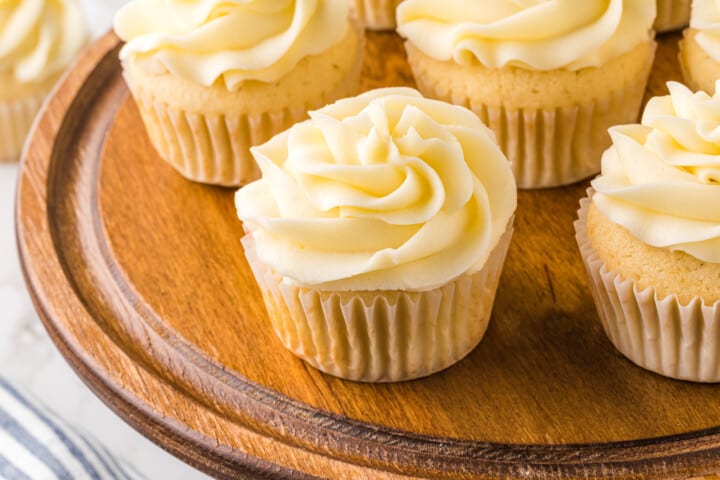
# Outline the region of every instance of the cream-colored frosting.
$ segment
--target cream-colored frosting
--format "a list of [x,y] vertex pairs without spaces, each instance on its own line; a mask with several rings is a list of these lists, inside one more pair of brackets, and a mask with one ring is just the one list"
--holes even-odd
[[62,72],[73,60],[86,43],[88,34],[84,17],[75,0],[0,0],[0,74],[12,74],[19,83],[38,83]]
[[454,61],[461,65],[472,65],[477,62],[489,68],[512,66],[543,71],[559,69],[575,70],[603,65],[649,40],[656,11],[656,0],[504,0],[406,0],[397,8],[398,31],[426,55],[441,61]]
[[699,30],[695,38],[696,42],[716,61],[720,62],[720,0],[693,0],[690,27]]
[[198,84],[209,86],[221,79],[228,90],[234,90],[241,81],[252,80],[274,82],[292,70],[302,58],[324,52],[343,38],[348,28],[349,0],[134,0],[118,11],[115,20],[115,30],[122,39],[128,42],[120,53],[123,61],[131,59],[137,65],[150,72],[163,73],[167,72]]
[[505,230],[516,206],[516,187],[509,163],[495,143],[493,135],[474,113],[464,108],[424,98],[416,91],[408,88],[390,88],[371,91],[310,113],[310,118],[253,150],[263,178],[240,189],[236,197],[238,215],[252,233],[259,259],[294,284],[320,286],[329,290],[423,290],[442,285],[462,274],[481,269]]
[[652,98],[646,108],[641,125],[618,126],[610,130],[614,145],[603,154],[602,174],[591,183],[596,191],[593,200],[598,208],[612,221],[628,229],[635,237],[653,246],[686,252],[701,260],[715,263],[720,262],[720,93],[712,97],[703,92],[694,93],[679,83],[669,82],[670,96]]

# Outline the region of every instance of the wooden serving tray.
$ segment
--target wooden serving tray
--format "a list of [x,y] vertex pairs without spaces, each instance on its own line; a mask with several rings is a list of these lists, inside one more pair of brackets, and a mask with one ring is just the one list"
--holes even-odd
[[[616,352],[600,328],[574,237],[573,220],[587,184],[520,194],[515,233],[488,333],[478,348],[457,365],[423,380],[373,386],[340,380],[314,370],[285,350],[275,337],[240,246],[242,228],[234,213],[233,190],[202,186],[184,180],[156,156],[120,74],[117,37],[110,34],[94,45],[59,87],[40,118],[25,154],[18,190],[17,236],[26,278],[39,313],[59,349],[88,385],[128,423],[187,462],[217,477],[330,478],[336,479],[405,478],[461,479],[478,478],[686,478],[720,472],[720,387],[665,379],[636,367]],[[397,35],[370,33],[363,88],[413,83]],[[666,79],[681,79],[676,60],[678,34],[662,37],[648,94],[663,94]]]

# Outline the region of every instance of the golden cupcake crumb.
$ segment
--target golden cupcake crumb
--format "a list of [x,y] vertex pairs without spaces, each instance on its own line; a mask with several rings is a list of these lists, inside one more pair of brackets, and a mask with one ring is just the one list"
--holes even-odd
[[[284,107],[297,108],[318,108],[335,99],[333,95],[340,86],[346,87],[348,77],[359,81],[358,75],[350,74],[359,68],[364,46],[364,34],[353,22],[342,40],[321,54],[304,57],[291,72],[275,82],[269,83],[250,80],[244,81],[236,91],[229,91],[219,82],[209,87],[194,83],[169,73],[159,74],[147,72],[128,61],[125,65],[127,78],[136,93],[157,102],[165,103],[189,112],[201,112],[212,115],[240,111],[249,116],[278,111]],[[352,88],[341,96],[355,94]],[[318,89],[318,82],[322,83],[324,89]]]
[[666,32],[680,29],[688,25],[690,18],[691,0],[657,0],[657,16],[653,28],[659,32]]
[[600,67],[587,68],[576,71],[561,69],[543,71],[512,67],[500,68],[488,68],[478,63],[469,67],[450,61],[435,60],[422,52],[410,42],[406,42],[408,58],[421,90],[426,95],[436,94],[446,100],[466,106],[472,106],[473,99],[478,99],[484,106],[514,109],[540,109],[570,106],[594,101],[608,96],[608,92],[620,90],[636,85],[640,88],[644,87],[642,80],[647,77],[654,56],[655,46],[653,42],[644,42],[623,55]]
[[601,213],[593,203],[588,211],[587,230],[591,246],[605,263],[608,270],[617,272],[625,279],[635,280],[641,290],[651,286],[656,289],[658,297],[662,298],[672,293],[677,294],[681,303],[685,304],[698,295],[706,305],[711,305],[720,298],[720,264],[704,262],[684,252],[670,250],[649,245],[636,238],[627,230],[611,221]]
[[692,90],[702,90],[709,94],[715,93],[715,84],[716,80],[720,79],[720,62],[715,61],[697,42],[695,38],[700,31],[696,29],[690,28],[684,32],[684,37],[680,44],[680,50],[679,57],[685,82]]

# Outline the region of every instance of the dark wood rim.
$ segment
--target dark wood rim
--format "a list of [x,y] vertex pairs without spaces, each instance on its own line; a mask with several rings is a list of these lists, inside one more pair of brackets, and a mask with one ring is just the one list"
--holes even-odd
[[[188,377],[171,379],[184,385],[183,395],[202,403],[199,380],[204,375],[220,376],[225,387],[220,397],[228,400],[218,412],[226,418],[283,443],[348,461],[357,461],[357,451],[364,451],[369,457],[366,466],[391,472],[413,470],[432,464],[439,475],[450,472],[484,476],[562,478],[578,476],[603,478],[620,473],[632,477],[656,474],[669,468],[678,475],[715,468],[720,457],[720,427],[671,436],[613,443],[550,445],[515,445],[476,442],[420,435],[356,421],[310,407],[228,371],[171,331],[157,314],[136,307],[142,304],[109,254],[97,205],[97,191],[81,192],[89,198],[94,217],[91,227],[106,265],[85,265],[89,270],[104,269],[124,296],[126,306],[147,327],[140,332],[124,331],[129,337],[153,336],[152,349],[127,352],[118,338],[123,334],[100,327],[118,349],[141,364],[160,380],[166,379],[167,373],[152,369],[149,359],[162,362],[166,351],[175,351],[188,360]],[[22,172],[19,177],[16,215],[17,239],[25,278],[37,309],[48,331],[62,353],[86,384],[110,407],[135,428],[189,463],[214,475],[231,476],[244,469],[245,474],[265,477],[308,478],[301,474],[234,450],[219,452],[214,441],[198,432],[190,431],[174,420],[154,415],[152,406],[122,390],[110,372],[100,369],[78,339],[69,337],[56,326],[60,306],[49,302],[43,292],[47,287],[38,281],[38,263],[49,260],[32,258],[28,252],[28,241],[53,243],[54,263],[60,267],[55,278],[69,291],[73,291],[85,308],[81,313],[83,320],[94,321],[93,308],[73,281],[75,273],[67,265],[51,215],[52,206],[45,205],[45,238],[28,239],[27,232],[33,230],[25,225],[23,192],[31,188],[40,199],[53,198],[64,184],[51,174],[62,170],[56,167],[69,159],[57,158],[54,147],[49,158],[43,157],[36,148],[37,138],[35,133],[23,160]],[[53,123],[43,116],[35,128],[55,127],[54,136],[77,126],[67,119],[82,105],[93,103],[100,94],[94,89],[111,77],[121,75],[117,57],[118,39],[109,33],[86,54],[84,61],[95,66],[70,75],[83,75],[79,88],[67,78],[57,91],[73,98],[64,120]],[[30,182],[25,172],[29,169],[41,172],[46,181],[42,185]],[[114,64],[106,78],[93,78],[99,66]],[[94,162],[92,186],[98,184],[99,162]],[[100,158],[104,141],[99,141],[94,158]],[[62,103],[57,94],[45,108]],[[473,461],[470,470],[464,465],[469,458]],[[115,116],[106,111],[109,120]]]

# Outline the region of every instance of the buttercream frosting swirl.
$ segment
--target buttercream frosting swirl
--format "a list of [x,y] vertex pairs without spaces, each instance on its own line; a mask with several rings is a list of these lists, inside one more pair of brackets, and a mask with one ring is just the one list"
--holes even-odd
[[690,27],[698,30],[695,40],[708,54],[712,58],[716,61],[720,62],[720,0],[693,0]]
[[506,228],[516,206],[516,187],[509,163],[495,143],[493,135],[474,113],[464,108],[424,98],[416,91],[405,87],[374,90],[310,113],[310,118],[253,150],[263,177],[239,190],[236,197],[237,214],[252,233],[259,259],[294,284],[319,286],[331,290],[422,290],[437,287],[461,275],[481,269]]
[[441,61],[451,61],[467,66],[479,63],[489,68],[512,66],[541,71],[560,69],[575,70],[603,65],[649,40],[656,12],[656,0],[482,0],[471,2],[464,0],[406,0],[397,8],[398,31],[426,55]]
[[605,152],[602,161],[602,174],[591,183],[597,192],[593,197],[594,204],[612,221],[624,227],[636,237],[649,245],[685,252],[701,260],[716,263],[720,262],[720,95],[710,96],[703,92],[694,93],[679,83],[669,82],[670,95],[651,99],[647,106],[640,125],[617,126],[610,130],[614,145]]
[[74,0],[1,0],[0,5],[0,73],[11,74],[20,83],[38,83],[62,72],[73,60],[87,42],[87,32],[85,20],[79,7]]
[[132,59],[135,64],[152,73],[169,73],[198,84],[210,86],[220,79],[229,90],[234,90],[240,82],[247,80],[270,82],[276,81],[292,70],[302,58],[324,52],[343,38],[348,28],[349,2],[344,0],[133,0],[118,12],[115,19],[115,31],[127,43],[121,51],[121,60]]

